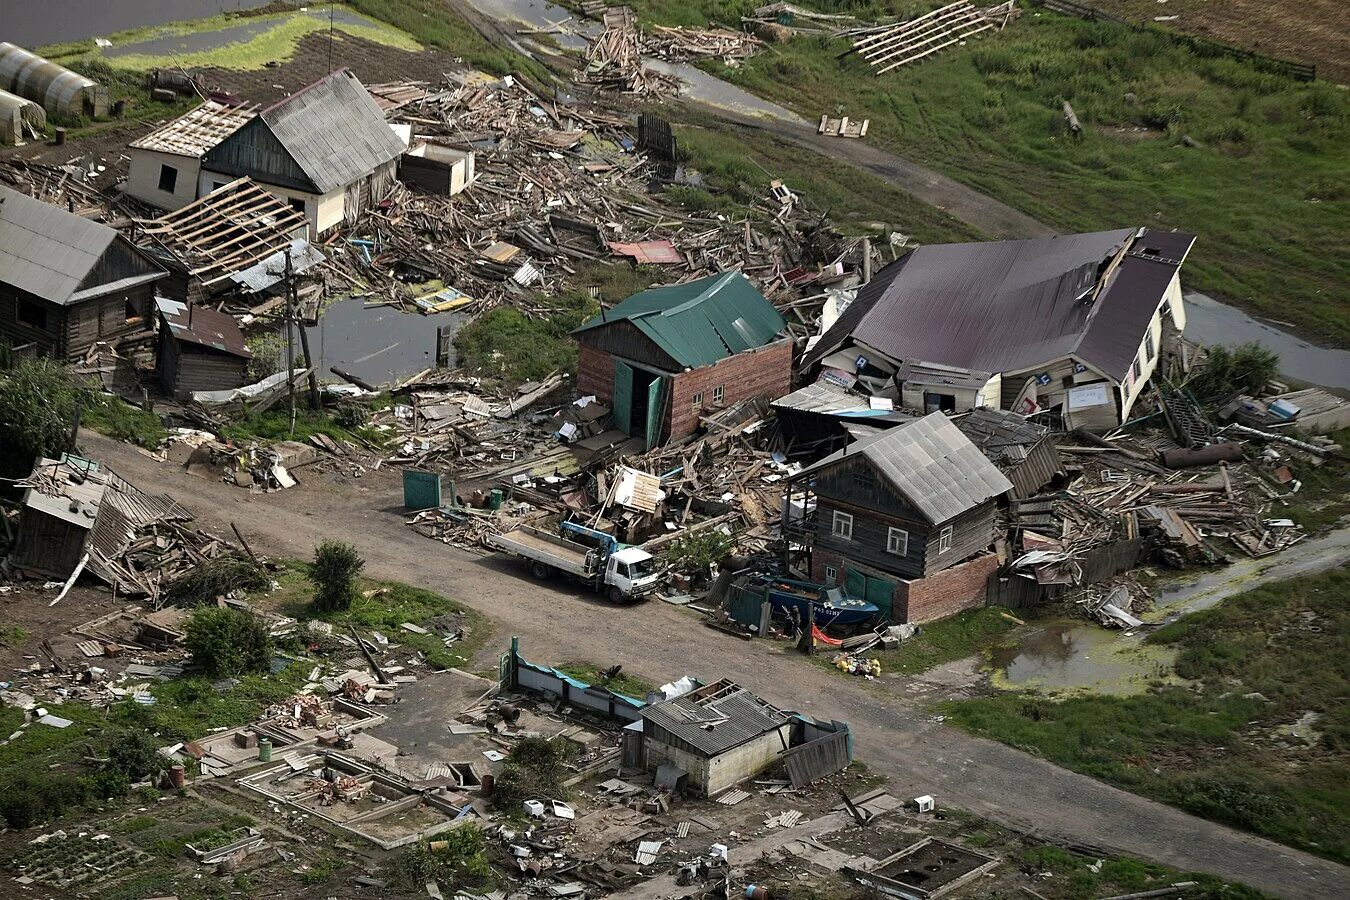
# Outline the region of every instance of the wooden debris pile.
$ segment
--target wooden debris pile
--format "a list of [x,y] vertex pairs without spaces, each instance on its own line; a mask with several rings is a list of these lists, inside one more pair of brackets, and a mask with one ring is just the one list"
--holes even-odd
[[36,199],[64,208],[81,215],[107,207],[105,199],[93,183],[98,173],[73,164],[53,165],[21,159],[0,160],[0,183]]
[[602,15],[603,29],[587,49],[587,64],[581,74],[582,81],[610,90],[646,97],[657,97],[674,94],[678,89],[678,81],[672,77],[655,71],[642,64],[643,36],[630,7],[607,8]]
[[643,34],[641,42],[642,51],[649,55],[671,61],[689,61],[703,59],[720,59],[728,65],[734,65],[740,61],[754,56],[763,46],[763,42],[746,33],[720,28],[700,29],[664,26],[654,26],[651,31]]

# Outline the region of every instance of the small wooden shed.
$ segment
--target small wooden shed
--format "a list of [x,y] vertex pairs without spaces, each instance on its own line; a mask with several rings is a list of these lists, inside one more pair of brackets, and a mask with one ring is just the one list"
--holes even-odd
[[194,391],[226,390],[247,384],[247,369],[252,356],[240,327],[232,315],[206,307],[158,297],[156,301],[162,323],[157,364],[159,378],[164,391],[172,396],[186,395]]

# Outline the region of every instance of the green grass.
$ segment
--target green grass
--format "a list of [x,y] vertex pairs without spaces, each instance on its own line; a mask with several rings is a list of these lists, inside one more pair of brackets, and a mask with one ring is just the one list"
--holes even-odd
[[[491,624],[486,617],[462,604],[436,593],[404,584],[365,578],[359,580],[360,591],[384,591],[369,597],[358,597],[350,609],[342,612],[320,613],[311,606],[315,588],[306,575],[310,566],[302,562],[289,562],[287,571],[278,576],[279,590],[267,599],[268,606],[303,620],[316,619],[332,623],[337,631],[346,632],[349,623],[363,632],[378,631],[394,642],[421,651],[432,665],[446,668],[461,667],[469,663],[491,633]],[[437,624],[448,626],[463,625],[468,634],[448,649],[436,634],[420,635],[405,631],[399,627],[405,621],[434,631]]]
[[688,187],[671,187],[665,194],[690,209],[735,213],[768,196],[770,180],[780,178],[812,211],[830,216],[831,223],[847,234],[876,234],[892,229],[922,243],[976,240],[983,237],[978,231],[888,183],[850,165],[777,141],[771,132],[730,127],[685,109],[675,115],[684,124],[676,129],[681,154],[689,166],[699,171],[712,191]]
[[551,82],[551,76],[542,65],[505,48],[494,45],[476,32],[441,0],[351,0],[347,5],[361,13],[389,24],[413,36],[423,44],[442,50],[485,72],[496,75],[522,74],[541,85]]
[[157,448],[167,435],[162,422],[158,415],[109,395],[93,394],[85,405],[82,413],[81,424],[116,440],[133,443],[151,449]]
[[[1179,648],[1175,669],[1191,686],[1158,686],[1147,694],[1125,698],[1101,696],[1077,697],[1057,702],[1026,694],[1007,694],[945,704],[951,719],[967,729],[1037,754],[1066,767],[1197,814],[1342,862],[1350,862],[1350,709],[1343,701],[1350,691],[1350,605],[1350,572],[1338,570],[1256,589],[1159,630],[1149,641]],[[1279,732],[1308,712],[1319,714],[1311,743]]]
[[[876,657],[881,661],[883,674],[892,673],[909,675],[921,673],[937,666],[979,654],[1016,626],[1015,622],[1003,616],[1004,610],[995,607],[967,611],[921,626],[921,631],[909,640],[903,641],[897,650],[870,652],[866,655]],[[815,658],[827,665],[834,654],[822,650]]]
[[[115,48],[171,36],[206,35],[223,29],[247,25],[270,24],[266,30],[246,40],[233,42],[208,50],[160,54],[144,53],[105,56],[100,49],[79,42],[58,46],[57,51],[83,53],[82,59],[100,59],[112,68],[140,72],[163,66],[191,68],[208,66],[239,70],[257,70],[272,62],[284,62],[292,58],[300,41],[311,33],[328,31],[329,24],[322,15],[311,13],[287,12],[261,16],[240,17],[225,15],[153,28],[137,29],[109,36]],[[368,24],[354,24],[338,20],[334,22],[334,35],[339,40],[348,35],[411,52],[423,49],[411,35],[372,18]],[[65,63],[73,58],[68,55],[58,57]]]
[[307,444],[314,434],[322,434],[338,441],[378,440],[382,437],[378,433],[359,428],[354,430],[343,429],[327,414],[316,413],[309,407],[307,390],[297,391],[297,412],[295,430],[291,434],[289,413],[284,401],[260,413],[253,412],[232,421],[220,431],[224,438],[238,442],[246,442],[250,440],[273,441],[292,440]]
[[22,644],[29,637],[29,632],[25,629],[16,625],[4,625],[0,627],[0,647],[9,648],[16,647]]
[[158,701],[151,707],[127,702],[114,708],[112,718],[117,724],[145,729],[157,734],[167,743],[197,739],[215,730],[236,727],[254,721],[268,705],[279,702],[295,694],[305,683],[305,677],[313,664],[298,661],[277,674],[256,674],[242,677],[239,684],[225,691],[214,690],[212,678],[184,677],[152,685],[150,691]]
[[622,671],[616,677],[603,682],[598,674],[606,667],[586,661],[570,661],[554,667],[568,676],[587,683],[603,687],[620,694],[639,699],[642,699],[657,688],[651,682]]
[[[1021,849],[1015,855],[1016,862],[1026,871],[1038,873],[1050,872],[1053,877],[1037,886],[1037,891],[1057,900],[1078,900],[1154,890],[1182,881],[1195,881],[1197,886],[1185,892],[1184,896],[1197,900],[1204,898],[1224,898],[1228,900],[1258,900],[1266,895],[1244,885],[1226,882],[1215,876],[1199,873],[1182,873],[1168,867],[1128,857],[1087,858],[1054,846],[1043,845]],[[1089,867],[1099,864],[1100,868],[1095,872]]]
[[[926,62],[878,76],[856,55],[835,59],[848,43],[804,36],[770,48],[735,69],[712,63],[714,73],[813,119],[825,112],[872,120],[867,141],[920,161],[1067,232],[1141,225],[1194,231],[1199,238],[1184,273],[1184,284],[1301,327],[1321,340],[1350,345],[1350,321],[1343,287],[1350,279],[1350,258],[1326,249],[1350,244],[1350,98],[1331,84],[1295,82],[1229,59],[1199,57],[1161,34],[1041,12],[1027,13],[1007,30],[936,54]],[[749,2],[639,0],[634,4],[646,20],[701,25],[710,18],[736,24]],[[1060,105],[1070,100],[1086,128],[1080,139],[1068,138],[1061,124]],[[1203,143],[1200,149],[1182,147],[1183,134]]]

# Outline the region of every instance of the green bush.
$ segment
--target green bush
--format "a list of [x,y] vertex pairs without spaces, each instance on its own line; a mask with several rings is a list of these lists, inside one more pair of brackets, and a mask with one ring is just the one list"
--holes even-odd
[[171,585],[168,591],[168,599],[177,606],[189,607],[213,602],[217,598],[238,590],[246,593],[265,591],[271,586],[271,579],[262,569],[250,560],[228,557],[220,557],[200,565]]
[[83,425],[115,439],[153,449],[158,447],[167,435],[161,418],[154,413],[126,402],[117,397],[95,394],[89,394],[82,420]]
[[576,746],[562,739],[552,741],[533,736],[523,740],[516,745],[495,781],[492,803],[501,811],[519,812],[525,799],[566,799],[567,791],[563,783],[567,775],[566,764],[573,754]]
[[167,763],[165,757],[159,753],[159,743],[146,731],[133,729],[122,732],[109,746],[107,769],[109,774],[120,777],[127,781],[127,787],[120,793],[125,794],[129,788],[130,780],[139,780],[163,770]]
[[16,477],[28,475],[37,456],[57,458],[67,449],[73,423],[84,398],[84,392],[75,382],[67,368],[50,360],[41,359],[22,362],[13,368],[6,379],[0,382],[0,476]]
[[730,539],[718,529],[705,529],[684,536],[672,543],[668,556],[671,563],[686,572],[707,578],[711,573],[711,566],[727,557],[731,551]]
[[357,577],[364,566],[364,562],[353,545],[344,541],[323,541],[316,549],[314,561],[309,575],[316,588],[314,602],[319,610],[327,612],[348,610],[357,594]]
[[472,822],[466,822],[457,828],[437,834],[436,841],[445,845],[434,850],[429,842],[423,841],[411,846],[398,859],[396,868],[400,882],[411,888],[419,889],[428,882],[433,880],[452,888],[484,886],[493,880],[493,874],[487,858],[485,837],[481,828]]
[[194,612],[187,626],[185,645],[197,666],[210,677],[225,677],[265,671],[269,668],[273,649],[267,627],[260,618],[251,613],[229,608],[203,608]]
[[1239,393],[1258,395],[1279,372],[1279,356],[1256,343],[1246,343],[1231,349],[1220,345],[1209,348],[1207,358],[1201,371],[1188,384],[1191,391],[1201,399],[1220,398]]

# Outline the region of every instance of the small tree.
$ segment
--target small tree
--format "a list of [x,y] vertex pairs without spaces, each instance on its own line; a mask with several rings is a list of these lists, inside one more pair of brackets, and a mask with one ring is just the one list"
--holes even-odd
[[127,730],[118,735],[108,748],[108,771],[119,774],[130,780],[137,780],[166,768],[168,761],[159,752],[159,743],[145,730]]
[[1223,346],[1215,346],[1208,349],[1204,366],[1188,385],[1193,394],[1202,399],[1226,397],[1239,392],[1258,396],[1279,372],[1279,355],[1254,342],[1239,345],[1231,349]]
[[7,379],[0,380],[0,475],[19,476],[28,474],[36,456],[57,457],[66,449],[71,429],[84,392],[79,387],[66,367],[46,359],[24,361],[12,370]]
[[272,655],[272,642],[266,626],[260,618],[248,612],[227,608],[203,608],[194,612],[188,624],[185,644],[191,656],[204,673],[212,677],[223,677],[266,671],[269,667]]
[[730,554],[731,546],[730,539],[720,531],[713,529],[707,529],[689,534],[675,541],[671,546],[668,557],[673,564],[689,574],[706,579],[711,576],[711,566],[726,558]]
[[345,542],[327,540],[317,546],[310,577],[316,587],[315,604],[319,610],[328,612],[345,610],[349,608],[357,593],[357,577],[364,566],[364,562],[353,545]]

